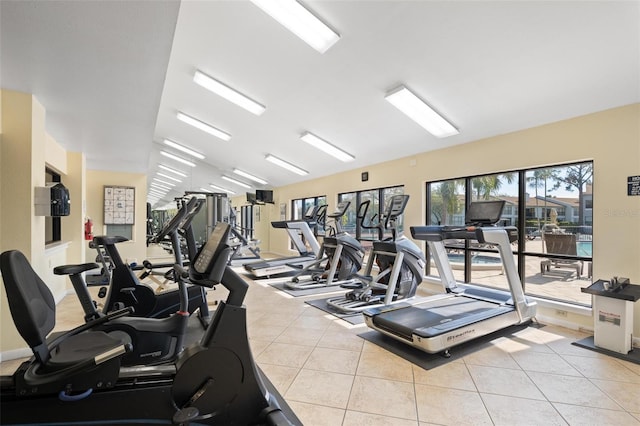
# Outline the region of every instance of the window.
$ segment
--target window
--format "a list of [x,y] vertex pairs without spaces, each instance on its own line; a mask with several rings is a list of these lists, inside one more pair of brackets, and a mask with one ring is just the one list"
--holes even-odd
[[[388,200],[394,195],[400,195],[404,194],[404,186],[395,186],[393,187],[379,188],[354,192],[342,193],[338,194],[338,202],[350,201],[351,203],[347,212],[347,220],[344,224],[343,229],[353,235],[359,240],[364,241],[374,241],[379,239],[378,231],[374,229],[367,229],[366,227],[377,223],[384,213],[384,209]],[[370,201],[366,217],[364,219],[365,228],[358,222],[357,215],[360,204],[368,200]],[[397,223],[400,234],[403,230],[403,221],[401,217]],[[384,238],[391,236],[391,232],[385,232]]]
[[[523,285],[527,295],[587,306],[591,303],[590,295],[582,293],[580,289],[590,283],[593,236],[592,227],[593,195],[593,162],[579,163],[534,169],[432,182],[427,184],[427,224],[460,225],[464,223],[465,206],[476,200],[502,199],[506,204],[498,225],[518,227],[519,237],[512,247]],[[489,287],[507,289],[497,250],[473,242],[449,240],[445,242],[457,280]],[[569,249],[559,250],[551,234],[567,240]],[[431,262],[427,264],[427,275],[437,275],[437,271]]]
[[[292,200],[291,205],[291,220],[301,220],[304,216],[305,213],[310,207],[326,205],[327,203],[325,194],[321,196],[316,196]],[[325,230],[324,223],[320,223],[311,231],[317,236],[325,236]],[[296,250],[292,242],[290,242],[290,250]]]
[[[50,244],[60,242],[62,233],[61,230],[61,217],[45,216],[45,244]],[[47,184],[52,183],[56,183],[61,182],[61,178],[60,174],[49,168],[45,168],[45,181]]]

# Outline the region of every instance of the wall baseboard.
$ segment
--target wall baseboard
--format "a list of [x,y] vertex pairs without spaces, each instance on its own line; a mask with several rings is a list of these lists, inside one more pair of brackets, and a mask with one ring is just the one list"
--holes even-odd
[[585,328],[573,322],[560,319],[556,317],[543,315],[537,312],[535,318],[540,322],[546,324],[555,325],[563,327],[569,329],[579,331],[587,331]]
[[24,347],[26,348],[22,348],[16,349],[0,352],[0,362],[10,361],[11,360],[30,357],[33,353],[30,348]]

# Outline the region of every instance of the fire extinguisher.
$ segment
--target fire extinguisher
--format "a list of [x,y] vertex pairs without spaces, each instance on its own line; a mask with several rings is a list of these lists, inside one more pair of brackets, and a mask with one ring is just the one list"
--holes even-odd
[[92,240],[93,238],[93,223],[92,221],[88,216],[85,222],[84,227],[85,240]]

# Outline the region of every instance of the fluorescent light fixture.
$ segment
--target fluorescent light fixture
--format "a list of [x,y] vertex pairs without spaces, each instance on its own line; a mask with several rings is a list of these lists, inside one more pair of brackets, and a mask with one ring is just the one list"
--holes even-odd
[[182,182],[182,180],[160,172],[157,172],[156,175],[164,178],[167,179],[180,183]]
[[405,114],[436,137],[442,138],[458,134],[458,130],[424,102],[404,86],[400,86],[387,94],[384,98]]
[[185,153],[198,159],[202,160],[206,157],[200,153],[193,150],[168,139],[164,139],[164,144]]
[[236,192],[230,190],[213,184],[209,184],[210,187],[216,190],[229,193],[230,194],[236,194]]
[[320,138],[309,132],[305,132],[300,139],[316,148],[321,150],[330,155],[344,162],[354,161],[355,157],[354,156],[338,148],[326,141]]
[[166,185],[171,187],[175,187],[176,185],[177,184],[160,179],[156,177],[155,176],[152,180],[153,182],[151,183],[155,182]]
[[224,175],[223,174],[222,179],[223,179],[230,182],[245,188],[251,188],[251,186],[239,181]]
[[233,103],[241,107],[258,116],[262,114],[266,108],[266,107],[262,105],[233,89],[221,82],[205,74],[198,70],[196,70],[193,81],[203,87],[215,93]]
[[160,151],[160,154],[166,157],[182,163],[191,167],[195,167],[197,165],[196,164],[192,162],[172,154],[165,151]]
[[178,175],[183,177],[187,177],[187,174],[183,172],[172,168],[162,164],[159,164],[158,167],[164,170]]
[[152,182],[150,185],[151,188],[154,188],[160,190],[169,191],[171,188],[167,186],[161,184],[155,183],[157,182]]
[[314,15],[296,0],[250,0],[257,6],[320,53],[324,53],[334,44],[340,39],[340,36]]
[[286,169],[299,175],[303,176],[308,174],[308,172],[292,164],[270,154],[268,154],[264,159],[274,164]]
[[148,189],[148,193],[164,196],[168,191],[169,190],[161,189],[157,189],[156,187],[152,187]]
[[237,174],[251,180],[261,184],[266,185],[268,182],[264,180],[253,175],[238,169],[233,169],[233,173]]
[[231,139],[231,135],[202,121],[178,111],[177,114],[177,118],[185,123],[197,128],[207,133],[225,141],[229,141]]

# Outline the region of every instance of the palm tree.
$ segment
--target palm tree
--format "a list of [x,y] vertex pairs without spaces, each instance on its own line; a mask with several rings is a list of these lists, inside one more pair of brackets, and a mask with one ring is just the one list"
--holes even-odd
[[436,217],[439,216],[441,224],[447,224],[449,215],[454,214],[460,210],[460,202],[457,191],[458,187],[463,186],[465,182],[462,180],[451,180],[441,182],[439,185],[433,188],[431,197],[431,209]]
[[495,194],[500,188],[504,182],[511,183],[515,180],[515,173],[506,173],[502,174],[481,176],[471,179],[472,187],[476,192],[476,199],[479,200],[481,199],[488,200],[492,194]]
[[[575,188],[578,192],[579,219],[578,221],[579,225],[584,225],[584,208],[583,204],[584,192],[583,192],[585,185],[592,182],[593,174],[593,164],[589,162],[590,163],[582,163],[554,170],[553,178],[556,180],[556,184],[553,188],[557,188],[564,184],[566,190],[571,191]],[[560,174],[561,169],[565,174]]]
[[541,227],[540,218],[538,214],[538,188],[544,185],[544,212],[545,222],[547,217],[546,210],[547,181],[547,180],[553,177],[553,169],[538,169],[533,171],[533,176],[527,177],[527,181],[530,181],[529,187],[535,188],[535,194],[536,204],[535,211],[536,217],[538,224],[538,231]]

